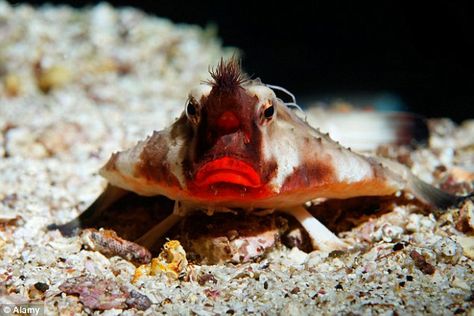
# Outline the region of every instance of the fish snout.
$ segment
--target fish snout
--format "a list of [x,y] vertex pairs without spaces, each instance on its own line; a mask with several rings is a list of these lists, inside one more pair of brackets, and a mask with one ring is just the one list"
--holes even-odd
[[241,125],[241,121],[235,113],[231,111],[226,111],[221,114],[217,120],[217,129],[219,134],[222,135],[230,134],[235,133],[239,129]]

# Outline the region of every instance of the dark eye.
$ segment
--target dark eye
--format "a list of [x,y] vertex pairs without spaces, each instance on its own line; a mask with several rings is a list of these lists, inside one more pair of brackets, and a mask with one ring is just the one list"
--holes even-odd
[[266,102],[261,105],[259,111],[259,119],[261,126],[266,125],[271,123],[274,119],[277,113],[276,112],[275,107],[272,101],[270,100],[266,100]]
[[263,113],[265,118],[268,119],[272,118],[272,117],[274,114],[274,106],[273,105],[269,106],[269,107],[265,109]]
[[196,107],[192,102],[188,102],[187,106],[186,107],[186,111],[189,116],[193,116],[196,115],[197,112]]

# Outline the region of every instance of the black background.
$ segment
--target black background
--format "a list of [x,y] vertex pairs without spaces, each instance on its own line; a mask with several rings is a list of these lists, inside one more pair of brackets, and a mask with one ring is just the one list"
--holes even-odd
[[[399,95],[403,102],[412,110],[430,117],[448,116],[460,121],[465,118],[473,117],[474,99],[474,48],[474,12],[471,5],[452,1],[428,2],[425,6],[413,1],[379,1],[375,2],[347,1],[317,1],[307,2],[286,0],[283,4],[261,2],[213,1],[110,1],[117,6],[131,5],[177,22],[192,23],[204,26],[210,22],[217,24],[223,44],[241,48],[244,54],[243,64],[246,71],[262,78],[264,82],[281,85],[301,96],[328,94],[386,91]],[[49,1],[53,3],[67,3],[77,6],[95,3],[91,1]],[[35,5],[43,1],[26,1]]]

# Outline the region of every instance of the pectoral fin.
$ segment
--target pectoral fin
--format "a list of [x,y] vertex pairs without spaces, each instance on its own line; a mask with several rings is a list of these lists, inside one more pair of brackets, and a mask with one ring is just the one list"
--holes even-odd
[[129,192],[120,188],[110,185],[108,185],[104,192],[82,213],[77,217],[71,221],[65,224],[60,225],[54,224],[49,225],[48,228],[50,230],[58,229],[65,236],[72,236],[77,234],[81,228],[85,227],[92,223],[102,215],[104,211],[116,201],[125,195],[129,193]]

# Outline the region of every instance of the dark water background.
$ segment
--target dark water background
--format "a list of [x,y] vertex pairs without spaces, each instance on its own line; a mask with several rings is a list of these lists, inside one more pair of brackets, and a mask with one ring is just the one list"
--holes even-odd
[[[204,26],[210,23],[216,24],[224,44],[241,48],[244,53],[243,66],[249,73],[257,75],[266,82],[283,86],[295,93],[302,102],[316,100],[326,101],[339,96],[367,105],[378,102],[380,96],[394,106],[401,105],[408,109],[430,117],[448,116],[458,121],[474,116],[474,18],[473,5],[469,2],[434,1],[423,3],[412,1],[312,1],[285,1],[281,4],[261,1],[246,2],[230,1],[115,1],[111,4],[122,6],[131,5],[177,22],[192,23]],[[78,6],[96,3],[92,1],[48,1],[54,3],[66,3]],[[36,5],[45,1],[25,1]]]

